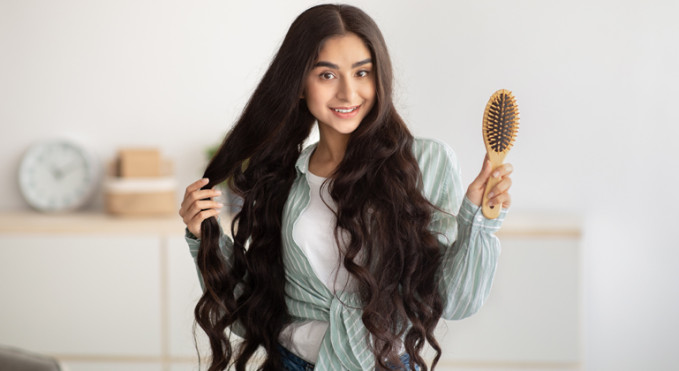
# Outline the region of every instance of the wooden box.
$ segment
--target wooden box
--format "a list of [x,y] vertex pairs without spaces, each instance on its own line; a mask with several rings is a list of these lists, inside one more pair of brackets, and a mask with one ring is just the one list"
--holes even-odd
[[153,179],[142,179],[108,178],[105,183],[105,203],[107,212],[111,214],[123,216],[141,216],[164,215],[172,215],[176,214],[179,208],[176,198],[176,186],[173,178],[165,177],[160,177]]
[[162,167],[160,151],[156,149],[128,148],[130,149],[121,149],[118,153],[116,175],[123,178],[142,177],[157,177],[161,176]]

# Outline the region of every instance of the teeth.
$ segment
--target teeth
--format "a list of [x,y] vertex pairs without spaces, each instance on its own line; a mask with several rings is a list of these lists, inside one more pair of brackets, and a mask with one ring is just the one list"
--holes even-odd
[[355,108],[345,109],[339,109],[333,108],[334,111],[341,113],[349,113],[354,111],[359,108],[357,107],[353,107]]

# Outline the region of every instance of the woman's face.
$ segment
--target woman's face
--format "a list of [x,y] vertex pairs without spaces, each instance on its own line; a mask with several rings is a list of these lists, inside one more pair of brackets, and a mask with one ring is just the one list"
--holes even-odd
[[361,39],[354,33],[349,33],[345,35],[333,37],[327,40],[320,51],[317,61],[307,77],[305,83],[304,96],[310,111],[319,123],[320,136],[341,134],[348,135],[354,131],[373,106],[375,99],[375,80],[373,72],[373,63],[370,52]]

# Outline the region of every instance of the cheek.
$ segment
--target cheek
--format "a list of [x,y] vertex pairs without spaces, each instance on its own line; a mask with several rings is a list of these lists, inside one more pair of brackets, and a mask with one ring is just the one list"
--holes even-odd
[[315,85],[309,84],[305,90],[305,97],[309,108],[316,107],[321,107],[327,105],[328,101],[332,98],[332,94],[329,90]]
[[370,84],[366,84],[361,91],[361,96],[367,101],[373,102],[375,98],[376,94],[375,85],[374,83]]
[[362,89],[366,95],[374,96],[376,91],[376,86],[375,79],[374,77],[364,82],[363,86],[362,84]]
[[308,108],[311,112],[315,114],[318,109],[319,103],[316,96],[312,94],[311,95],[307,95],[305,100]]
[[304,92],[305,96],[305,100],[307,107],[309,111],[314,117],[318,118],[319,114],[321,114],[321,110],[323,106],[323,102],[319,96],[318,91],[308,86],[307,87]]

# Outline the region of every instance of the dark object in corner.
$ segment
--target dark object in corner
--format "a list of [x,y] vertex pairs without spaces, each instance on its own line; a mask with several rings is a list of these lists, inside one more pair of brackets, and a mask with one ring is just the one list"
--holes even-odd
[[57,360],[52,357],[30,352],[23,350],[4,346],[0,346],[0,370],[15,371],[60,371],[62,370]]

